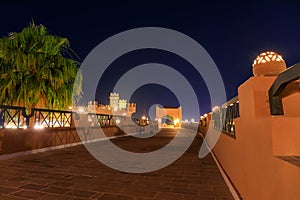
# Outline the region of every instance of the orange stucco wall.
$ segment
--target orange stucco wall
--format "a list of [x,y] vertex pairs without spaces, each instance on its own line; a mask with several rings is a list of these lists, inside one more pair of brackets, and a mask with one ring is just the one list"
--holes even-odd
[[295,93],[282,99],[284,112],[284,115],[288,117],[299,117],[300,115],[300,93]]
[[[268,91],[276,77],[252,77],[238,88],[238,94],[240,105],[240,118],[235,119],[236,133],[236,138],[232,138],[225,134],[221,134],[217,143],[213,148],[214,153],[232,182],[244,200],[281,200],[285,199],[292,200],[300,199],[300,192],[299,188],[300,178],[300,168],[278,158],[277,156],[300,155],[300,114],[297,110],[300,106],[295,102],[300,102],[300,95],[295,95],[287,97],[283,100],[283,106],[286,111],[284,116],[271,116],[268,101]],[[207,141],[210,145],[211,138],[207,137]],[[291,108],[298,107],[296,111]],[[213,121],[210,121],[210,126],[212,126]],[[217,130],[209,129],[217,133]]]

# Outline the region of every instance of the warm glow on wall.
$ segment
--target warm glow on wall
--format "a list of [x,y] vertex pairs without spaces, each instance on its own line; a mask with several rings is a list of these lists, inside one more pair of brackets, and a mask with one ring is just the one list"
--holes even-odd
[[175,119],[174,121],[174,125],[177,125],[178,124],[180,120],[179,119]]

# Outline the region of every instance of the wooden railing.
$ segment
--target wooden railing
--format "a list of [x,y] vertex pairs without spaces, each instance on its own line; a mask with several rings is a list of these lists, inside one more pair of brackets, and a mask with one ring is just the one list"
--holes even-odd
[[[32,108],[28,114],[25,107],[11,106],[0,105],[0,129],[9,128],[23,128],[25,129],[29,127],[40,128],[46,128],[67,127],[71,127],[74,120],[81,118],[77,112],[70,111],[54,110],[48,109]],[[116,116],[101,114],[91,113],[87,113],[88,119],[91,126],[102,126],[100,127],[117,125],[117,121],[122,121],[124,117],[122,116]]]

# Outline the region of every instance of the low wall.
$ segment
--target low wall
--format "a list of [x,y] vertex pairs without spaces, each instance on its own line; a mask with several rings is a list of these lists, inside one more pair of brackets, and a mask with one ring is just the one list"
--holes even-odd
[[273,118],[272,119],[272,138],[273,154],[277,156],[300,156],[300,118],[293,117],[289,117],[277,116]]
[[[63,145],[76,143],[80,142],[104,138],[105,137],[99,131],[99,127],[93,127],[86,129],[81,129],[80,133],[79,135],[76,128],[52,128],[36,129],[32,128],[24,129],[0,129],[0,155],[32,150]],[[126,134],[116,126],[102,127],[102,129],[107,137],[123,135]]]
[[[267,92],[274,80],[274,77],[252,77],[241,86],[238,93],[240,104],[240,117],[234,120],[236,134],[235,137],[231,137],[224,133],[221,134],[216,144],[210,146],[220,163],[222,167],[243,199],[248,200],[258,199],[269,200],[281,200],[285,199],[292,200],[298,200],[300,196],[299,184],[300,176],[300,167],[281,158],[282,157],[291,157],[300,155],[300,112],[296,112],[299,108],[292,110],[292,107],[298,107],[300,96],[295,96],[290,98],[297,98],[297,101],[283,101],[283,107],[288,109],[284,109],[285,114],[280,116],[271,116],[269,106]],[[213,144],[214,139],[219,133],[216,129],[211,128],[206,136],[206,140],[208,144]],[[210,120],[210,128],[213,127],[213,120]],[[199,130],[204,130],[201,126]],[[202,134],[206,134],[205,130]]]

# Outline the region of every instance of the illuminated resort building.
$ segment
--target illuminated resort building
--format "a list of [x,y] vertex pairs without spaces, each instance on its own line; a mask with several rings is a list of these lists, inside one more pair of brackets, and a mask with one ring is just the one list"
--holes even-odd
[[119,93],[111,92],[109,98],[110,102],[109,105],[104,105],[100,104],[99,105],[97,101],[90,101],[88,102],[87,111],[88,112],[99,114],[113,115],[118,116],[130,116],[134,113],[136,112],[136,103],[127,103],[127,100],[123,99],[120,99]]

